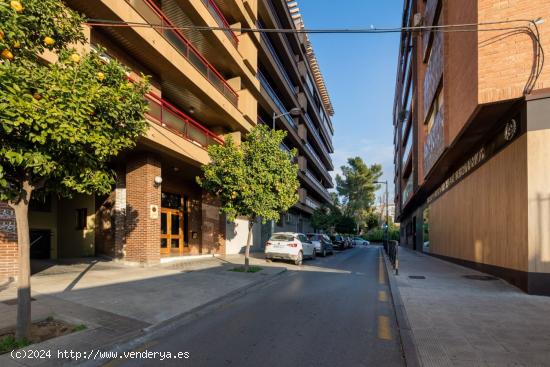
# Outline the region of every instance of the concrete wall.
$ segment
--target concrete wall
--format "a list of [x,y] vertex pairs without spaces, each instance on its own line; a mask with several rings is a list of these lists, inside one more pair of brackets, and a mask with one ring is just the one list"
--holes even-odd
[[528,160],[527,164],[528,186],[528,224],[529,246],[529,271],[539,273],[550,273],[550,171],[549,167],[550,149],[550,98],[545,98],[528,102],[527,113],[528,118],[527,147]]
[[[226,254],[235,254],[244,253],[247,241],[249,221],[243,217],[239,217],[233,222],[227,222],[226,227]],[[252,243],[251,250],[255,252],[263,251],[262,234],[262,227],[261,223],[255,223],[253,227]]]
[[[87,256],[95,256],[95,199],[93,196],[81,194],[75,194],[72,199],[60,199],[58,203],[58,257],[63,258],[67,258]],[[85,208],[87,210],[86,229],[76,229],[77,209]]]

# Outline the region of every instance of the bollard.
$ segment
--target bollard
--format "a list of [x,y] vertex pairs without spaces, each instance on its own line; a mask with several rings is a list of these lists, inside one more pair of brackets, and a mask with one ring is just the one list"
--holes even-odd
[[395,246],[395,265],[396,275],[398,275],[399,269],[398,251],[399,244],[396,240],[394,244]]

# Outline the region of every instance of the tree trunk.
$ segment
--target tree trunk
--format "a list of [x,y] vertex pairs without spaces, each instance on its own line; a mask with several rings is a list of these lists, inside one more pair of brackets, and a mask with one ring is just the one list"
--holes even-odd
[[28,211],[29,202],[33,188],[26,180],[23,184],[23,188],[25,192],[25,197],[16,202],[8,204],[15,210],[18,244],[18,282],[17,323],[15,336],[17,340],[28,339],[30,335],[31,317],[31,298],[30,275],[30,241],[29,234]]
[[255,221],[255,218],[249,218],[249,228],[247,240],[247,244],[245,250],[245,261],[244,270],[246,274],[249,270],[249,258],[252,235],[253,226]]

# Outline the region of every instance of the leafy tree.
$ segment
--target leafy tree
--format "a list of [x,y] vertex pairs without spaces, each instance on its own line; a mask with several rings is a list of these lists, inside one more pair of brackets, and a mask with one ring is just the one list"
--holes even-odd
[[374,183],[382,176],[382,167],[378,164],[367,166],[360,157],[348,158],[348,164],[341,167],[342,172],[342,176],[336,175],[337,190],[338,194],[343,198],[343,211],[346,216],[352,217],[363,224],[365,221],[364,214],[371,209],[375,202],[375,192],[379,189],[379,185]]
[[335,224],[335,228],[336,232],[340,233],[349,234],[356,234],[357,232],[357,223],[355,219],[353,217],[345,215],[341,215],[338,219],[337,223]]
[[[2,124],[0,131],[0,199],[7,202],[15,212],[19,251],[18,302],[16,339],[28,338],[31,318],[28,205],[36,190],[69,196],[74,192],[91,194],[109,192],[114,184],[114,173],[106,164],[122,150],[134,146],[136,140],[145,130],[147,125],[143,115],[147,107],[143,97],[148,88],[146,82],[134,84],[128,82],[125,69],[115,61],[106,64],[95,53],[80,55],[70,48],[74,45],[85,41],[81,26],[83,18],[58,0],[26,0],[22,2],[0,0],[0,120]],[[57,59],[56,63],[46,64],[39,56],[46,50],[53,52]]]
[[298,166],[291,162],[296,154],[295,150],[289,153],[279,148],[286,135],[285,131],[272,131],[264,125],[258,125],[247,135],[245,140],[240,147],[236,145],[229,138],[224,146],[214,145],[210,146],[208,150],[212,162],[202,167],[203,177],[198,177],[197,181],[202,188],[219,198],[222,212],[226,214],[229,220],[233,221],[239,216],[247,217],[249,221],[249,228],[245,254],[245,273],[249,268],[249,256],[253,225],[259,217],[264,222],[278,219],[281,212],[285,212],[297,202],[298,198],[297,191],[299,187],[298,175]]
[[338,222],[341,216],[341,212],[336,206],[332,205],[322,205],[321,207],[315,210],[312,216],[311,221],[312,226],[317,230],[321,230],[328,231],[333,229]]
[[380,223],[380,217],[377,213],[370,211],[366,216],[366,223],[365,223],[368,230],[370,230],[379,227]]

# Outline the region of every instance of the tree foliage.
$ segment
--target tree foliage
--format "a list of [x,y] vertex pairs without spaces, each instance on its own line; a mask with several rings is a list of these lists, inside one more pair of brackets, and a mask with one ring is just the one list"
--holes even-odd
[[[114,173],[106,167],[106,163],[124,149],[134,146],[137,138],[146,130],[144,115],[147,105],[143,97],[147,89],[147,83],[130,83],[126,76],[126,69],[114,60],[106,64],[95,52],[82,56],[68,46],[84,40],[81,27],[82,17],[65,7],[62,2],[51,0],[26,0],[19,11],[4,2],[0,2],[1,49],[13,51],[13,59],[5,58],[0,65],[0,119],[2,126],[0,133],[0,199],[16,202],[24,196],[22,182],[27,181],[32,187],[40,187],[66,195],[74,191],[82,193],[108,192],[114,182]],[[47,48],[58,55],[58,62],[48,64],[41,61],[38,55]]]
[[314,229],[319,230],[328,231],[332,231],[339,220],[341,213],[337,207],[333,205],[323,205],[316,209],[313,214],[311,219],[311,223]]
[[196,180],[206,190],[219,198],[221,205],[221,209],[231,221],[240,216],[245,216],[252,219],[259,217],[264,221],[278,219],[281,212],[285,212],[298,201],[297,190],[300,184],[297,177],[298,167],[292,161],[296,153],[295,149],[289,153],[279,148],[287,133],[283,131],[273,131],[262,125],[258,125],[247,135],[245,140],[240,147],[236,145],[229,138],[224,146],[216,145],[210,146],[208,151],[212,162],[202,167],[203,177]]
[[[67,196],[73,192],[88,193],[105,193],[111,190],[114,180],[114,172],[108,168],[108,162],[122,150],[134,146],[137,139],[145,130],[147,125],[143,117],[148,105],[143,97],[147,90],[147,82],[129,83],[125,69],[117,61],[103,62],[96,53],[81,55],[72,48],[85,41],[81,26],[84,18],[68,8],[59,0],[0,0],[0,130],[0,200],[6,201],[15,210],[19,251],[18,306],[16,335],[18,339],[28,337],[30,329],[30,283],[28,205],[37,188]],[[46,51],[57,61],[48,64],[42,57]]]
[[198,177],[197,181],[201,187],[219,198],[222,212],[226,214],[229,221],[234,221],[237,216],[244,216],[249,218],[249,228],[245,254],[245,273],[249,267],[249,254],[251,242],[252,227],[257,218],[261,218],[263,222],[278,219],[281,212],[285,212],[297,202],[298,198],[297,191],[299,187],[298,175],[298,166],[292,162],[296,154],[295,150],[289,153],[279,148],[287,132],[270,130],[264,125],[258,125],[246,136],[246,140],[239,147],[229,138],[224,146],[214,145],[210,146],[208,151],[212,162],[202,167],[203,177]]
[[366,222],[367,214],[371,211],[375,201],[375,192],[381,187],[375,183],[382,175],[382,168],[380,164],[374,164],[369,167],[360,157],[348,158],[348,164],[341,167],[342,175],[336,175],[337,192],[343,198],[342,203],[343,211],[346,216],[352,217],[362,225]]

